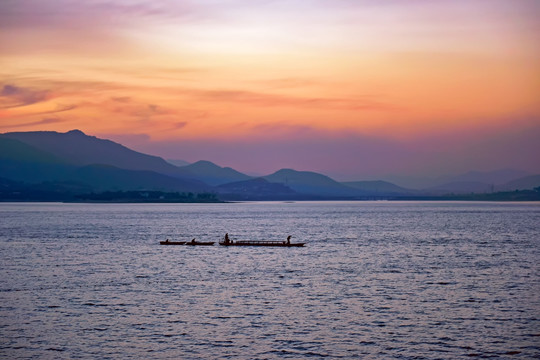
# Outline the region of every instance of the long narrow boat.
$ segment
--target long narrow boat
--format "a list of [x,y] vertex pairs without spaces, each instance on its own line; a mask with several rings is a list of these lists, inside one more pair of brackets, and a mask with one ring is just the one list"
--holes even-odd
[[258,241],[246,240],[244,241],[231,241],[227,243],[223,241],[224,242],[219,242],[219,245],[226,246],[259,246],[282,247],[303,247],[306,243],[288,243],[285,241]]
[[183,245],[187,243],[184,241],[169,241],[168,239],[165,241],[160,241],[160,245]]
[[261,246],[284,247],[303,247],[306,243],[291,243],[290,240],[291,236],[288,236],[286,241],[279,241],[253,240],[249,240],[231,241],[228,236],[228,234],[226,234],[223,241],[219,242],[220,245],[225,246]]

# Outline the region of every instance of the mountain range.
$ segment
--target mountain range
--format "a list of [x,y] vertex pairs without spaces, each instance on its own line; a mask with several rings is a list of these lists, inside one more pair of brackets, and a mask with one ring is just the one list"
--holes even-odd
[[66,133],[50,132],[16,132],[0,134],[0,195],[12,199],[14,194],[30,190],[60,194],[77,194],[108,191],[153,191],[195,193],[214,193],[222,200],[287,200],[332,199],[368,199],[455,194],[484,193],[530,189],[540,186],[540,175],[529,174],[518,170],[500,170],[492,172],[471,172],[435,182],[423,189],[411,189],[385,181],[369,181],[339,182],[325,175],[313,172],[282,169],[263,177],[252,177],[228,167],[221,167],[209,161],[200,161],[187,165],[182,160],[166,161],[159,157],[141,153],[109,140],[86,135],[81,130],[73,130]]

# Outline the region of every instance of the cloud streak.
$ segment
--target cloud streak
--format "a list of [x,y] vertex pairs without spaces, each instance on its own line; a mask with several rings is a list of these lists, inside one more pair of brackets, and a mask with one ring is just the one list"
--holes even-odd
[[38,126],[56,124],[63,122],[65,120],[58,118],[43,118],[43,119],[35,121],[21,123],[9,125],[9,128],[16,128],[32,126]]
[[48,95],[48,91],[37,90],[29,88],[25,88],[17,86],[10,84],[5,84],[0,92],[0,109],[8,109],[18,107],[31,105],[40,102],[47,100]]
[[223,90],[210,90],[184,89],[179,92],[199,100],[203,100],[209,102],[218,102],[246,104],[269,107],[281,106],[286,107],[304,107],[334,109],[363,110],[368,111],[393,111],[399,108],[395,105],[373,99],[376,97],[370,95],[366,96],[346,98],[316,97],[305,97],[280,94],[274,94],[242,90],[229,89]]

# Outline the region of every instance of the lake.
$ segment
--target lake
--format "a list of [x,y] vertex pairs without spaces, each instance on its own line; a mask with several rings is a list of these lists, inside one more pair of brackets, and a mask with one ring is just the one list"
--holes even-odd
[[[540,203],[424,202],[259,202],[218,204],[106,204],[0,203],[0,358],[81,359],[263,359],[286,358],[436,359],[475,358],[528,359],[540,356]],[[284,240],[290,234],[293,242],[307,242],[304,248],[224,247],[217,244],[227,231],[232,240]],[[194,237],[202,241],[216,241],[215,246],[159,246],[160,239],[189,241]]]

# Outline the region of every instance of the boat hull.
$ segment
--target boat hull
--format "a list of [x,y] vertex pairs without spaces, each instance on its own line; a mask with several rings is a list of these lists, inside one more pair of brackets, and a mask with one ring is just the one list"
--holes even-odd
[[184,245],[187,243],[184,241],[160,241],[160,245]]
[[277,242],[267,241],[269,242],[261,241],[239,241],[235,242],[228,243],[222,242],[220,242],[219,245],[226,246],[255,246],[276,247],[302,247],[306,244],[304,243],[289,243]]

